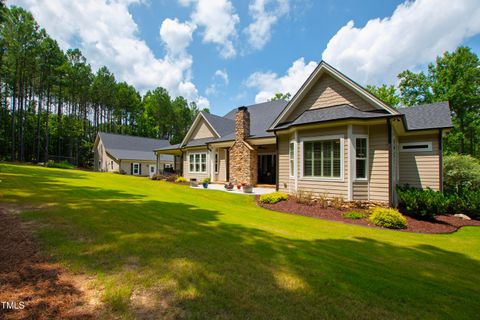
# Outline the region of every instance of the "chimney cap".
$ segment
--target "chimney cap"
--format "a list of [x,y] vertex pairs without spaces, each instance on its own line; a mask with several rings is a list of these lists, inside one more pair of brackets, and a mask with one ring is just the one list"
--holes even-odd
[[244,106],[240,106],[239,108],[238,106],[238,111],[247,111],[248,109],[248,107]]

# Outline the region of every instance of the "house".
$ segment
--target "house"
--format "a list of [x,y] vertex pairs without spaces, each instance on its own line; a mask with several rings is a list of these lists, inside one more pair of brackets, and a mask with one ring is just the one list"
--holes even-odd
[[162,147],[170,146],[169,140],[163,140],[109,133],[99,132],[96,137],[93,149],[94,155],[94,167],[95,171],[115,172],[124,172],[129,175],[150,176],[167,168],[172,168],[174,163],[174,157],[171,155],[162,155],[157,157],[153,150]]
[[181,160],[176,166],[188,180],[200,180],[209,176],[213,182],[233,181],[252,184],[273,184],[278,190],[290,193],[305,190],[317,196],[341,197],[349,201],[357,200],[381,202],[393,205],[396,201],[395,186],[406,184],[423,188],[442,189],[442,138],[452,127],[449,105],[445,102],[395,109],[379,99],[327,63],[322,61],[289,102],[280,100],[239,107],[222,117],[202,112],[197,117],[182,143],[156,149],[157,157],[166,154],[178,155]]

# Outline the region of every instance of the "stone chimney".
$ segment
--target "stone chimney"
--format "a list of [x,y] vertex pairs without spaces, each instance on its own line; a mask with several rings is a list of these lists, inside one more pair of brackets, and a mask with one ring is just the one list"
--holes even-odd
[[244,183],[253,185],[257,184],[258,166],[257,150],[246,141],[250,134],[250,114],[247,107],[243,106],[238,108],[238,110],[235,116],[235,132],[236,136],[235,141],[229,152],[229,163],[230,181],[238,183]]
[[245,140],[250,134],[250,114],[247,107],[243,106],[242,106],[240,107],[239,107],[235,117],[235,126],[236,140],[238,141]]

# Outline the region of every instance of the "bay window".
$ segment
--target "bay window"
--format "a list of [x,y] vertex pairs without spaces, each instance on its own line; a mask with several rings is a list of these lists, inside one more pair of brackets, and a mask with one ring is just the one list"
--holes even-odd
[[303,142],[303,176],[306,177],[333,178],[342,178],[342,161],[343,163],[341,148],[342,144],[342,140],[339,138],[337,139],[306,141]]

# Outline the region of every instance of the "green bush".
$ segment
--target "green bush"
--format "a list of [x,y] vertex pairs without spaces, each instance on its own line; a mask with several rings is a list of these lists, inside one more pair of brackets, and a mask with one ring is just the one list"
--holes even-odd
[[186,178],[185,178],[181,176],[177,177],[179,178],[176,178],[175,182],[178,183],[185,183],[187,182]]
[[288,196],[286,193],[280,192],[275,192],[273,193],[260,195],[260,202],[262,203],[269,204],[273,204],[277,203],[281,201],[288,200]]
[[413,217],[425,220],[433,220],[437,214],[443,214],[447,212],[448,204],[448,200],[443,193],[429,189],[421,189],[413,188],[406,186],[401,188],[397,188],[397,192],[399,204],[399,209],[403,212]]
[[452,154],[444,157],[443,161],[444,173],[444,190],[449,193],[461,192],[462,189],[475,189],[480,188],[480,161],[477,159],[469,155],[464,155]]
[[387,208],[375,208],[371,214],[368,219],[373,223],[378,226],[393,229],[403,229],[407,227],[407,222],[405,217],[395,209]]
[[454,214],[457,213],[463,213],[471,217],[476,219],[480,219],[480,190],[476,189],[474,190],[465,188],[459,193],[455,193],[451,194],[446,198],[448,199],[447,208],[448,213]]
[[204,183],[208,183],[209,184],[211,180],[208,176],[207,178],[203,179],[202,183],[203,182]]
[[56,162],[52,160],[48,160],[46,164],[46,166],[52,168],[69,169],[73,169],[76,167],[67,161]]
[[361,213],[362,212],[351,211],[343,214],[344,219],[345,218],[352,219],[361,219],[365,217],[365,214]]

